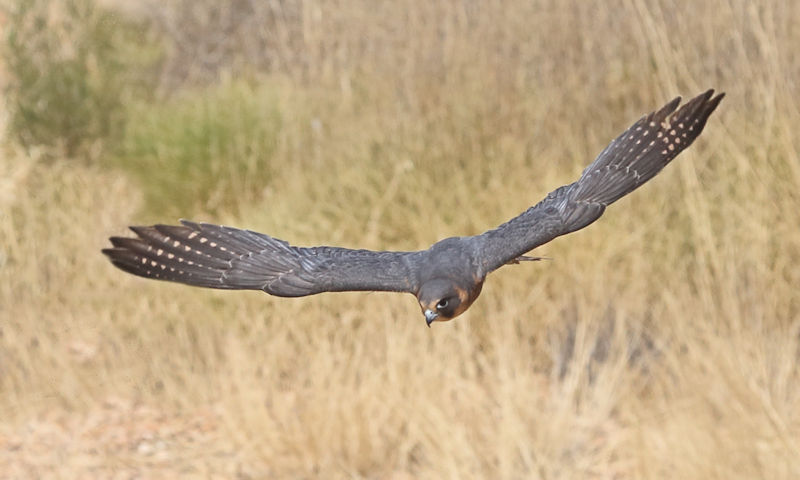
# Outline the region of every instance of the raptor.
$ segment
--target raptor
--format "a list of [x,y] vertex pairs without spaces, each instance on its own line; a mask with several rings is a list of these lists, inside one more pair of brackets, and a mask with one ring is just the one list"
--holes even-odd
[[132,226],[135,237],[110,237],[112,247],[103,250],[113,264],[124,271],[143,277],[217,289],[251,289],[282,297],[298,297],[327,292],[354,291],[387,291],[412,293],[417,299],[428,326],[433,322],[451,320],[466,311],[479,295],[487,275],[506,264],[539,258],[524,256],[527,252],[560,236],[584,228],[598,219],[609,205],[651,179],[697,138],[724,95],[709,90],[680,106],[680,96],[658,110],[642,117],[606,147],[575,182],[557,188],[537,204],[498,227],[478,235],[446,238],[421,251],[369,251],[326,246],[300,247],[262,233],[212,224],[181,220],[181,225]]

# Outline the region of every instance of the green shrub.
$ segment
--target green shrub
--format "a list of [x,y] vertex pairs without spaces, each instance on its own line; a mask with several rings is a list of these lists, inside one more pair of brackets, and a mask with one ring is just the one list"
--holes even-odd
[[126,85],[123,78],[132,56],[126,49],[139,44],[127,37],[136,30],[120,22],[119,17],[99,8],[90,0],[22,0],[9,8],[4,50],[9,76],[7,93],[10,116],[9,128],[11,135],[24,145],[57,148],[55,153],[72,157],[99,152],[96,146],[120,131],[125,119],[123,102]]
[[143,103],[131,109],[127,126],[117,157],[119,165],[140,180],[148,210],[163,215],[184,216],[191,210],[203,209],[207,211],[236,207],[237,203],[258,194],[268,183],[272,175],[271,161],[274,154],[281,122],[276,95],[267,87],[254,88],[243,82],[224,82],[220,85],[197,91],[187,91],[161,104]]

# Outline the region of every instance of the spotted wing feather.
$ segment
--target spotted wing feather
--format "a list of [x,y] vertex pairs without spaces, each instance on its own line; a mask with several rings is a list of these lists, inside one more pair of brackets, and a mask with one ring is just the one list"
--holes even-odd
[[607,206],[650,180],[700,135],[709,117],[725,94],[713,96],[714,91],[710,90],[691,100],[678,109],[680,97],[673,100],[657,111],[643,117],[610,143],[584,171],[578,181],[558,188],[537,204],[504,224],[477,237],[482,245],[483,274],[493,271],[536,247],[562,235],[584,228],[599,218]]
[[380,252],[323,246],[306,248],[292,246],[286,242],[261,233],[205,223],[198,223],[182,220],[182,225],[160,225],[130,228],[138,237],[114,237],[110,238],[113,248],[102,250],[115,266],[134,275],[210,288],[262,290],[276,296],[292,297],[309,295],[329,291],[390,291],[413,292],[418,289],[417,275],[420,252]]

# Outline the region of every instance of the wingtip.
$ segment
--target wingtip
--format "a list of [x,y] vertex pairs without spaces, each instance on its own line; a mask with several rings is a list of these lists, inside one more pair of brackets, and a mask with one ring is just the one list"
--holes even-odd
[[682,99],[682,96],[677,96],[658,110],[652,112],[644,117],[643,116],[643,120],[647,122],[653,121],[657,122],[661,122],[674,112],[675,112],[679,105]]
[[131,231],[135,233],[138,237],[143,238],[146,236],[146,232],[153,229],[153,227],[151,226],[145,226],[133,225],[128,227]]
[[687,103],[697,103],[716,106],[725,96],[725,92],[720,92],[714,97],[715,89],[711,88],[698,95]]
[[118,250],[135,251],[139,250],[146,249],[148,245],[145,240],[141,238],[129,237],[111,237],[110,240],[112,245],[114,249]]
[[103,249],[103,253],[107,254],[111,251],[126,247],[124,245],[126,241],[131,240],[129,237],[121,237],[113,236],[108,239],[114,248],[109,248]]
[[[712,110],[716,108],[725,96],[725,92],[719,92],[715,97],[711,98],[708,102],[711,107]],[[713,90],[710,91],[713,93]]]
[[668,114],[671,113],[677,109],[677,108],[680,104],[682,100],[682,96],[677,96],[674,98],[664,106],[661,110]]
[[[710,88],[705,91],[689,99],[681,108],[685,108],[690,105],[695,104],[709,104],[711,103],[718,104],[725,95],[725,93],[721,92],[714,97],[715,89]],[[659,112],[670,110],[671,111],[675,110],[679,105],[682,98],[681,96],[677,96],[663,107]]]
[[696,97],[691,101],[687,103],[687,112],[693,112],[693,114],[701,115],[707,118],[714,112],[719,104],[725,96],[725,92],[721,92],[714,96],[715,91],[714,89],[710,89]]
[[707,119],[726,95],[722,92],[714,96],[715,90],[711,88],[693,97],[684,104],[675,112],[670,114],[671,118],[700,116]]

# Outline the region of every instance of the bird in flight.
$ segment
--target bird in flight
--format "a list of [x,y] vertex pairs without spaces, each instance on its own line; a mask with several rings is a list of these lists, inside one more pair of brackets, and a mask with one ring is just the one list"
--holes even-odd
[[527,252],[560,236],[584,228],[598,219],[609,205],[651,179],[700,135],[709,117],[725,95],[709,90],[679,107],[680,96],[658,110],[642,117],[604,149],[575,182],[555,189],[536,205],[498,227],[478,235],[443,239],[426,250],[404,252],[359,250],[327,246],[299,247],[262,233],[212,224],[182,220],[180,225],[131,226],[137,237],[110,237],[111,247],[102,251],[116,267],[135,275],[208,288],[260,290],[275,296],[298,297],[327,292],[354,291],[379,291],[408,292],[416,296],[428,326],[433,322],[451,320],[466,311],[476,299],[488,274],[507,264],[540,258],[524,256]]

